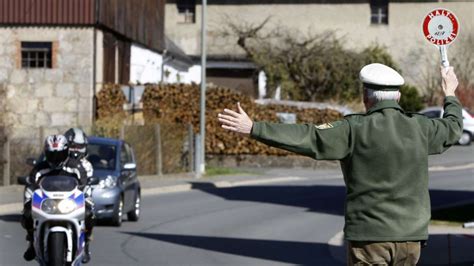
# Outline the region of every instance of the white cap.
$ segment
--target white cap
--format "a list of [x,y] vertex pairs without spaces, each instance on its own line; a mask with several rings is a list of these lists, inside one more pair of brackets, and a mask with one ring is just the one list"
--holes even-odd
[[374,63],[365,66],[361,69],[359,77],[361,81],[365,84],[374,85],[373,87],[380,87],[379,89],[381,90],[388,89],[386,90],[395,89],[394,87],[398,87],[404,84],[404,79],[398,72],[391,68],[385,65],[378,63]]

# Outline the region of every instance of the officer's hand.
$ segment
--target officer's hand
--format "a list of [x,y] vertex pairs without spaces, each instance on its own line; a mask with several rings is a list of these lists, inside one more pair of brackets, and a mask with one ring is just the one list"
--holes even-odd
[[446,68],[441,68],[442,84],[442,88],[444,92],[445,96],[455,96],[455,91],[458,85],[458,81],[456,75],[455,75],[453,67],[448,67]]
[[236,132],[244,134],[250,134],[253,124],[252,120],[249,117],[241,107],[239,102],[237,103],[238,113],[228,109],[224,109],[224,114],[218,114],[218,119],[222,124],[222,128]]

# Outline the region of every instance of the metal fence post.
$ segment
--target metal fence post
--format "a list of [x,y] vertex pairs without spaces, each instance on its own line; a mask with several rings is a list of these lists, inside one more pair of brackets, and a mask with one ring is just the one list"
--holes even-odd
[[194,140],[195,148],[194,152],[195,156],[194,159],[194,163],[196,178],[200,178],[201,176],[200,172],[199,172],[201,165],[201,159],[202,155],[201,150],[201,135],[199,134],[195,134],[195,142]]
[[10,184],[10,141],[7,137],[6,139],[3,146],[3,158],[4,162],[3,175],[3,186],[9,186]]
[[125,127],[123,124],[120,129],[120,139],[125,140]]
[[156,139],[155,153],[156,163],[155,161],[156,167],[156,174],[160,176],[163,174],[162,169],[162,155],[161,136],[161,129],[159,124],[158,123],[155,127],[155,141]]
[[195,156],[194,147],[194,139],[193,126],[190,124],[188,124],[188,146],[189,144],[188,151],[188,163],[189,161],[188,170],[190,172],[194,172],[195,168],[194,167],[194,154]]
[[45,135],[44,128],[45,127],[41,126],[39,128],[39,140],[40,146],[41,148],[45,139]]

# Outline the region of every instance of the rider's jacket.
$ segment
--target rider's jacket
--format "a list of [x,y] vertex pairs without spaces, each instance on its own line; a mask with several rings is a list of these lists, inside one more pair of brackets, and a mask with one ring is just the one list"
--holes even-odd
[[93,167],[91,163],[85,158],[81,158],[83,159],[80,159],[80,164],[81,162],[82,166],[85,170],[87,174],[87,177],[92,177],[93,175]]
[[80,160],[77,160],[69,157],[66,163],[62,168],[52,169],[49,164],[45,161],[41,162],[34,167],[30,173],[29,178],[30,183],[37,184],[43,176],[61,175],[70,176],[77,178],[80,182],[81,186],[85,186],[87,183],[88,174],[86,170]]

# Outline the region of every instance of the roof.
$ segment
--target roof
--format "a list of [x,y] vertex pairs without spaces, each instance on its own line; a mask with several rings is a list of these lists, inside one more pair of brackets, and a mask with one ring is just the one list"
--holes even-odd
[[[208,55],[206,59],[207,60],[206,65],[206,69],[255,69],[258,67],[245,55],[230,55],[224,54],[218,55]],[[191,56],[191,57],[195,64],[200,64],[201,56]]]
[[123,141],[119,139],[102,137],[93,136],[89,136],[88,139],[89,143],[98,144],[115,145],[120,145]]
[[166,54],[167,58],[164,60],[168,60],[165,65],[169,65],[181,71],[187,71],[193,64],[193,62],[189,56],[176,44],[172,41],[169,37],[165,36],[165,44]]
[[110,32],[124,40],[141,44],[152,50],[159,52],[163,51],[165,42],[164,37],[164,18],[165,0],[116,0],[112,1],[96,0],[0,0],[0,26],[20,26],[24,27],[33,26],[62,27],[95,27],[105,31]]

